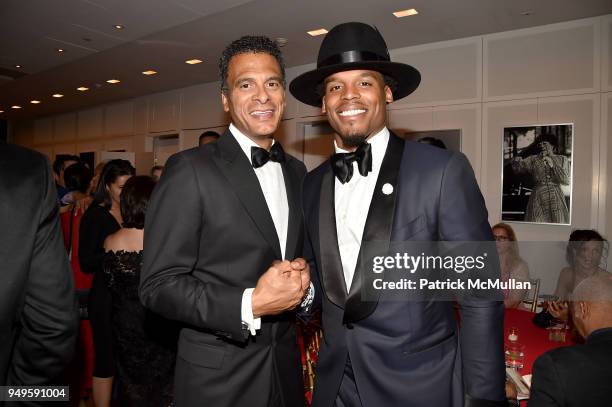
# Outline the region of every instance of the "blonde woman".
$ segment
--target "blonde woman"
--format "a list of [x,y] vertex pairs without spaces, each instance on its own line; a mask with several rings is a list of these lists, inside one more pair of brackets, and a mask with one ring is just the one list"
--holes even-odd
[[[519,252],[516,235],[511,226],[505,223],[498,223],[492,227],[492,232],[496,241],[496,245],[500,261],[501,273],[501,281],[505,282],[512,279],[519,281],[529,281],[529,271],[527,263],[520,257]],[[521,290],[516,289],[512,290],[504,290],[504,304],[506,308],[518,308],[523,300],[527,290]]]

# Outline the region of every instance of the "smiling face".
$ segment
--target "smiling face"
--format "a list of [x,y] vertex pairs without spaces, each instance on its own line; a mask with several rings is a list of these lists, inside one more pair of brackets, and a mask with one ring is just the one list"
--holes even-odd
[[227,91],[222,94],[222,102],[225,111],[230,113],[233,124],[245,135],[264,148],[268,148],[271,143],[273,133],[275,132],[281,120],[285,104],[285,91],[283,85],[281,69],[277,61],[272,55],[264,53],[245,53],[236,55],[231,58],[228,66],[227,85]]
[[383,76],[379,72],[368,70],[352,70],[333,74],[326,78],[324,85],[325,93],[322,102],[322,112],[326,114],[329,122],[336,133],[336,141],[339,147],[349,150],[354,150],[361,143],[381,130],[386,124],[386,104],[393,101],[392,91],[384,82]]

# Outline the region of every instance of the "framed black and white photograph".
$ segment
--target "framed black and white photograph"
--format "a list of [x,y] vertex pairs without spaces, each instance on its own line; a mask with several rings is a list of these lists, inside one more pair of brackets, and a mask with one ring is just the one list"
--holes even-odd
[[551,125],[511,127],[504,128],[503,137],[502,205],[502,221],[566,225],[571,224],[572,179],[573,124],[553,124]]

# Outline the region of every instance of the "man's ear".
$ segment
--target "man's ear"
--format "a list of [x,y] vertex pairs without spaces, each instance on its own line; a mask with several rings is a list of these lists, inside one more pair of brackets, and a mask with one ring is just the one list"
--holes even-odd
[[229,100],[226,94],[227,91],[222,91],[221,94],[221,99],[224,111],[227,112],[229,112]]
[[322,101],[321,112],[324,114],[326,114],[326,109],[325,100],[323,96]]
[[393,101],[393,96],[391,88],[387,85],[386,84],[384,89],[385,95],[385,100],[387,104],[392,103]]
[[589,303],[585,301],[579,301],[579,308],[580,316],[583,320],[587,319],[591,312],[591,308]]

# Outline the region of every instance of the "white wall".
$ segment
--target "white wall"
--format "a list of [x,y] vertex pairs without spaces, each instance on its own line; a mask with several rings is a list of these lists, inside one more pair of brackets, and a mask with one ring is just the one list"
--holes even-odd
[[[414,65],[422,74],[422,84],[414,94],[389,106],[389,123],[391,128],[412,131],[436,129],[462,129],[463,150],[472,163],[489,210],[490,222],[495,223],[501,219],[501,151],[502,131],[505,126],[532,124],[575,123],[572,224],[567,226],[516,224],[516,232],[521,240],[566,240],[571,230],[577,228],[596,228],[606,234],[612,233],[612,215],[606,215],[612,208],[612,193],[607,190],[608,179],[612,179],[612,142],[608,140],[612,131],[612,15],[545,26],[391,50],[392,59]],[[197,145],[197,135],[205,129],[220,129],[228,123],[221,106],[217,82],[202,84],[79,111],[15,124],[14,141],[34,148],[50,156],[61,153],[123,148],[140,153],[152,150],[151,137],[162,134],[180,134],[180,149]],[[311,150],[319,147],[304,139],[304,124],[324,120],[318,109],[301,104],[288,94],[286,111],[278,137],[292,154],[303,160],[305,148],[309,163]],[[309,64],[287,69],[288,80],[315,66]],[[544,291],[551,291],[557,276],[545,275]]]

